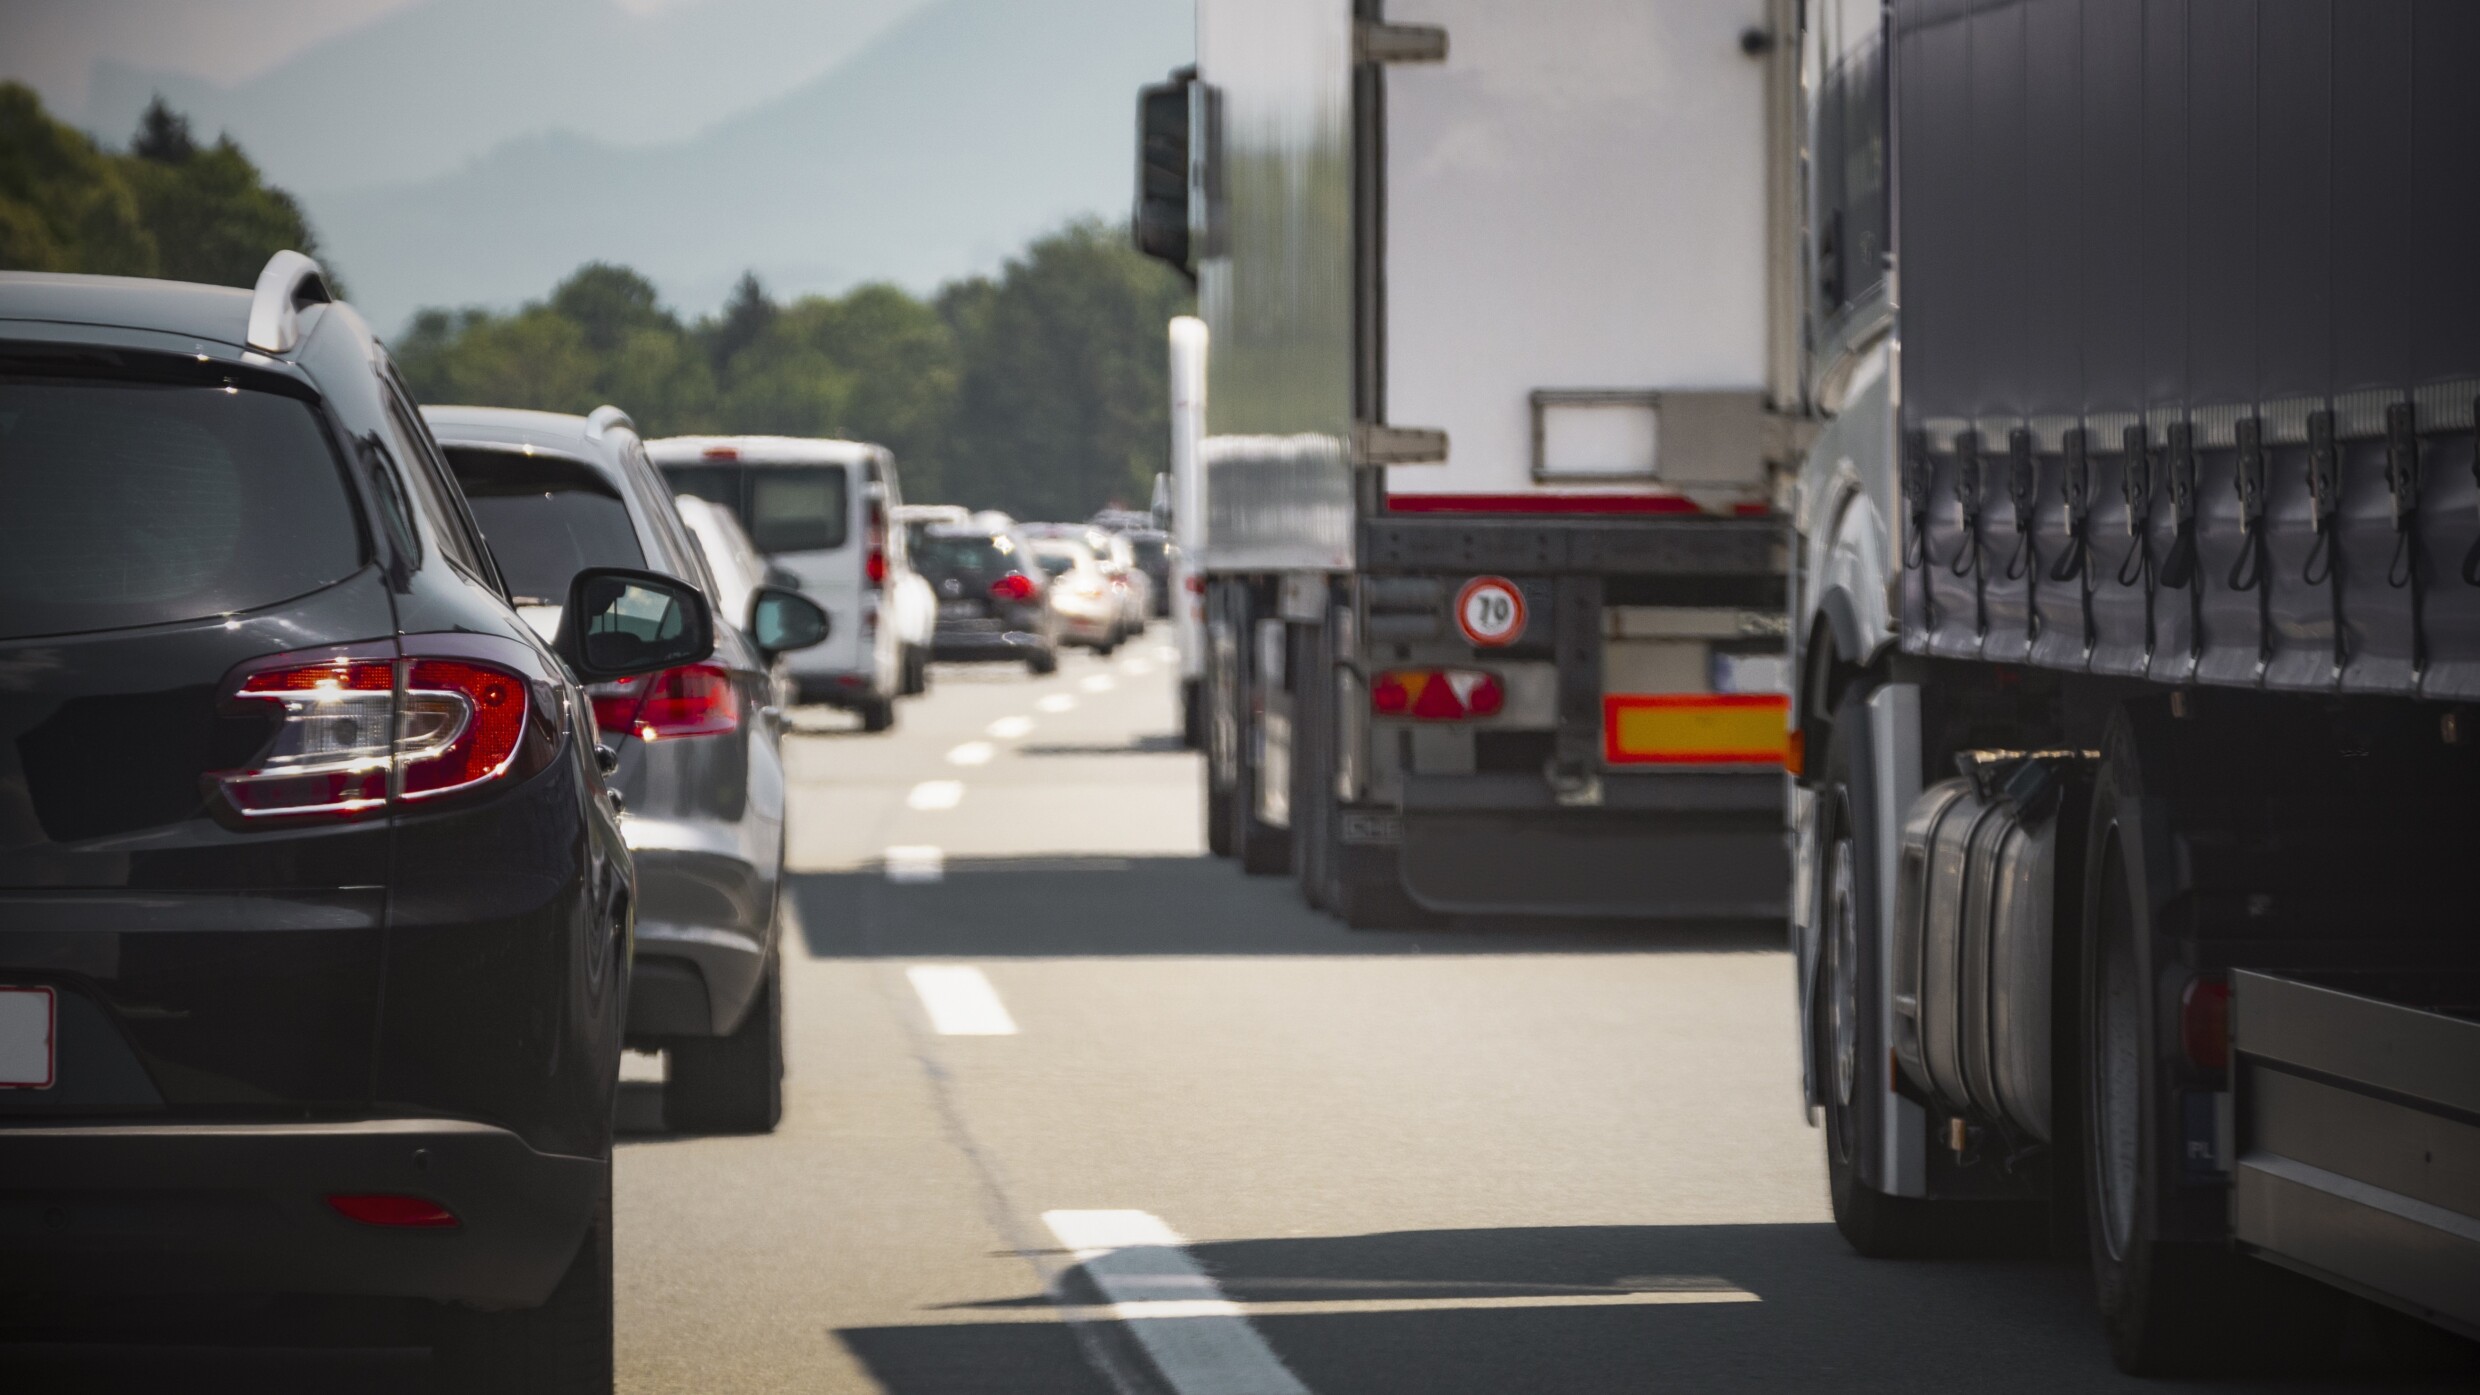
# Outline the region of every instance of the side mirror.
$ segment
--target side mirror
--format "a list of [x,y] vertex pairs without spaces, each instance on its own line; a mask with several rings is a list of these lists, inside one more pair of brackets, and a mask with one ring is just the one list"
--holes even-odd
[[706,659],[713,651],[713,617],[705,597],[691,584],[651,572],[621,568],[588,568],[574,576],[553,647],[566,660],[581,682],[592,683],[652,673]]
[[830,617],[822,607],[799,592],[772,586],[758,588],[752,600],[749,627],[750,637],[767,658],[820,644],[828,637],[831,629]]

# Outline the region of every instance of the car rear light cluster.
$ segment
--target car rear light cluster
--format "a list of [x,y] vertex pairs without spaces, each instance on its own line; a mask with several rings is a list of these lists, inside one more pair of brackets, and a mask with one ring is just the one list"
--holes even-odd
[[248,676],[234,696],[237,701],[276,703],[282,716],[272,740],[252,766],[213,777],[232,807],[246,817],[354,814],[384,806],[391,792],[408,801],[434,798],[483,784],[509,771],[524,731],[529,701],[525,679],[496,666],[466,659],[416,658],[391,660],[338,658],[262,669]]
[[1028,576],[1017,572],[1011,572],[993,582],[989,588],[990,595],[997,600],[1008,602],[1024,602],[1032,600],[1036,594],[1035,584]]
[[1505,692],[1499,680],[1488,671],[1448,668],[1440,669],[1395,669],[1380,672],[1370,686],[1371,709],[1381,716],[1407,716],[1424,720],[1457,720],[1495,715],[1505,708]]
[[888,564],[885,550],[886,527],[883,503],[873,497],[868,503],[867,549],[865,559],[865,574],[868,585],[873,588],[883,588],[888,575]]
[[719,664],[703,663],[673,668],[654,675],[601,683],[590,689],[598,729],[606,734],[629,735],[648,741],[728,733],[739,728],[738,703],[729,670]]

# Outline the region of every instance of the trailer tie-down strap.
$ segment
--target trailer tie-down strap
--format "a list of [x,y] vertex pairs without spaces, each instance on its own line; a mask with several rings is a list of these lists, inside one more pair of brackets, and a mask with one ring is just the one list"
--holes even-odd
[[[2246,417],[2236,423],[2237,453],[2233,481],[2239,502],[2242,545],[2226,582],[2233,592],[2255,591],[2259,616],[2258,665],[2260,672],[2270,660],[2273,644],[2267,564],[2268,549],[2264,523],[2267,493],[2266,464],[2261,417]],[[2193,651],[2201,656],[2200,641]]]
[[2308,415],[2309,456],[2306,471],[2314,542],[2303,564],[2302,579],[2310,586],[2324,585],[2328,590],[2332,629],[2333,673],[2338,681],[2348,663],[2348,641],[2344,621],[2342,550],[2338,538],[2340,527],[2340,461],[2335,439],[2335,419],[2331,410],[2318,410]]
[[1970,575],[1975,587],[1975,636],[1987,635],[1986,576],[1981,518],[1986,485],[1984,462],[1980,452],[1978,432],[1968,429],[1958,433],[1956,443],[1958,466],[1953,491],[1960,508],[1965,537],[1950,564],[1950,573],[1958,577]]
[[2031,431],[2018,426],[2009,433],[2010,469],[2008,485],[2016,534],[2015,546],[2006,566],[2007,580],[2023,579],[2026,590],[2026,637],[2028,645],[2039,637],[2041,618],[2038,608],[2037,591],[2040,568],[2035,527],[2038,487],[2038,465],[2034,455]]
[[2174,536],[2160,573],[2160,585],[2188,591],[2190,616],[2189,643],[2191,661],[2201,661],[2204,644],[2202,620],[2201,580],[2198,572],[2197,515],[2197,473],[2193,423],[2180,422],[2168,426],[2165,459],[2166,488],[2174,511]]
[[2088,658],[2097,642],[2093,607],[2094,579],[2089,532],[2090,488],[2088,441],[2086,429],[2077,426],[2064,433],[2065,465],[2062,484],[2068,546],[2051,567],[2050,579],[2059,582],[2079,581],[2084,653]]
[[1921,570],[1923,615],[1926,628],[1934,632],[1937,622],[1936,600],[1926,572],[1929,558],[1928,535],[1934,489],[1934,466],[1925,430],[1908,431],[1901,485],[1909,526],[1901,551],[1904,570]]
[[[2425,674],[2427,663],[2420,547],[2417,524],[2421,489],[2421,471],[2416,432],[2416,410],[2412,402],[2397,402],[2386,407],[2386,478],[2391,501],[2395,546],[2388,570],[2388,584],[2395,589],[2408,589],[2411,626],[2412,666],[2415,677]],[[2476,456],[2476,472],[2480,472],[2480,456]],[[2475,550],[2480,552],[2480,540],[2475,541]],[[2466,560],[2467,574],[2472,561]]]
[[2152,457],[2145,427],[2139,423],[2127,426],[2123,432],[2122,495],[2126,505],[2130,546],[2115,575],[2120,586],[2131,586],[2141,582],[2144,592],[2144,654],[2148,662],[2155,648],[2156,629],[2154,607],[2158,581],[2149,544],[2149,528],[2152,505]]

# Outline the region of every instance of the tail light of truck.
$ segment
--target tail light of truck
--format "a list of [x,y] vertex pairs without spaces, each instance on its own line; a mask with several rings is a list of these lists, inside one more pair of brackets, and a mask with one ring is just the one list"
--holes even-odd
[[2217,1074],[2229,1068],[2230,983],[2224,977],[2199,977],[2191,980],[2181,994],[2180,1033],[2182,1052],[2189,1064],[2200,1070]]
[[1410,717],[1421,720],[1459,720],[1497,715],[1505,706],[1505,690],[1496,676],[1486,671],[1466,669],[1394,669],[1380,672],[1370,686],[1371,709],[1380,716]]
[[1012,572],[999,578],[990,585],[989,594],[995,599],[1005,602],[1021,603],[1031,601],[1036,596],[1036,586],[1030,577],[1018,572]]
[[595,685],[591,691],[598,728],[607,733],[629,735],[648,742],[733,732],[739,728],[738,700],[729,670],[717,664],[696,664],[670,669],[654,675]]
[[251,765],[211,776],[233,810],[250,819],[289,816],[349,817],[384,807],[391,792],[408,801],[434,799],[504,777],[514,765],[529,713],[528,682],[514,672],[470,658],[330,658],[262,667],[251,673],[231,696],[236,703],[274,703],[281,714],[274,735]]

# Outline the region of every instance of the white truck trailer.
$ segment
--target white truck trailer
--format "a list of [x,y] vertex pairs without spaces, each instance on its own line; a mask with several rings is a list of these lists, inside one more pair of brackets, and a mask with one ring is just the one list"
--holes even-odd
[[1795,929],[1810,1104],[1822,1116],[1836,1223],[1867,1254],[1923,1253],[2002,1225],[2044,1222],[2088,1259],[2116,1358],[2131,1370],[2312,1360],[2371,1312],[2348,1294],[2480,1335],[2480,730],[2480,527],[2475,527],[2475,396],[2480,394],[2479,7],[2462,0],[1810,0],[1801,34],[1805,193],[1805,398],[1820,422],[1794,500]]
[[1781,916],[1789,877],[1780,813],[1785,726],[1782,529],[1773,507],[1797,441],[1777,407],[1798,391],[1796,302],[1769,300],[1769,266],[1797,254],[1792,204],[1774,176],[1795,109],[1791,55],[1772,43],[1786,0],[1390,0],[1199,0],[1196,65],[1140,96],[1138,244],[1196,276],[1203,325],[1181,328],[1205,358],[1201,437],[1176,492],[1182,545],[1206,587],[1202,700],[1210,843],[1254,872],[1295,872],[1308,898],[1360,926],[1402,925],[1445,913],[1726,918]]

